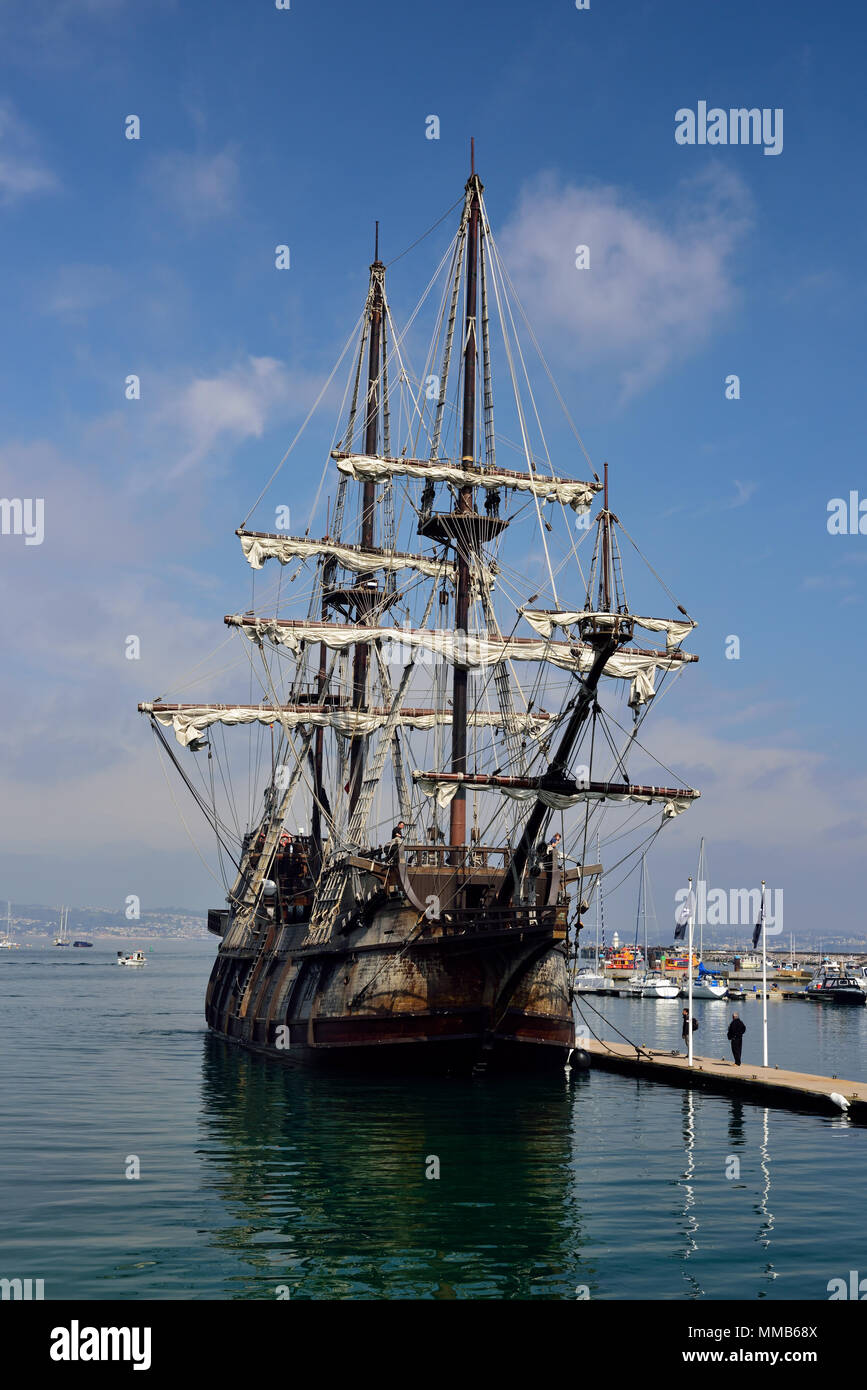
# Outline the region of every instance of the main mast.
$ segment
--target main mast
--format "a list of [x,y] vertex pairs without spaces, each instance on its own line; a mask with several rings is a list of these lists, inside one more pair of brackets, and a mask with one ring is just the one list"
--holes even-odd
[[[375,260],[371,263],[368,372],[366,409],[365,452],[367,458],[377,455],[379,430],[382,328],[384,307],[384,278],[385,266],[379,259],[377,221],[375,243]],[[365,707],[369,659],[369,644],[360,642],[354,647],[352,708],[359,711]],[[368,551],[374,547],[374,517],[376,505],[376,483],[366,478],[363,484],[360,545]],[[359,735],[352,740],[350,755],[350,793],[349,810],[351,815],[358,799],[362,783],[365,747],[365,739]],[[376,582],[371,586],[368,575],[361,574],[355,587],[355,616],[359,623],[366,623],[380,596]]]
[[[463,360],[462,444],[461,464],[473,466],[475,459],[475,421],[477,278],[478,240],[481,184],[474,167],[474,141],[471,141],[471,174],[466,189],[470,202],[466,270],[465,317]],[[455,665],[453,677],[452,762],[452,773],[466,773],[468,670]],[[468,622],[470,589],[470,553],[475,541],[470,522],[465,530],[458,526],[455,533],[457,575],[456,582],[455,628],[458,633],[466,634]],[[450,805],[450,845],[463,845],[466,841],[466,790],[460,785]],[[453,512],[468,518],[474,514],[473,487],[465,486],[460,488]]]

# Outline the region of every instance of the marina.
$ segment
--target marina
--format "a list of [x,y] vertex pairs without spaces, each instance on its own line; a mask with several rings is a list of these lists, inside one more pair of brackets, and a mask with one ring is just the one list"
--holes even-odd
[[[116,970],[111,942],[86,952],[16,951],[0,958],[5,1007],[0,1020],[0,1045],[9,1063],[0,1074],[3,1173],[0,1206],[7,1269],[45,1279],[45,1299],[272,1299],[283,1285],[293,1299],[469,1299],[574,1300],[581,1285],[593,1300],[770,1300],[780,1322],[787,1299],[826,1300],[830,1278],[862,1267],[863,1234],[851,1211],[862,1191],[867,1137],[863,1126],[836,1108],[798,1111],[745,1092],[689,1088],[598,1068],[533,1076],[364,1079],[280,1067],[208,1034],[201,1017],[201,992],[211,966],[212,946],[202,942],[162,942],[144,971]],[[858,1076],[867,1023],[863,1010],[776,1010],[771,1056],[802,1072]],[[596,1030],[609,1038],[643,1020],[633,1035],[656,1048],[677,1031],[681,1002],[612,1000]],[[727,1010],[710,1001],[699,1004],[699,1053],[723,1056]],[[127,1154],[139,1154],[147,1182],[125,1182],[122,1164]],[[43,1023],[49,1011],[64,1035],[62,1050]],[[440,1180],[424,1177],[429,1156],[440,1158]],[[744,1070],[756,1051],[749,1013]],[[726,1179],[728,1156],[739,1158],[740,1177]]]
[[774,1066],[767,1068],[753,1064],[737,1066],[730,1060],[708,1058],[696,1054],[691,1065],[685,1056],[614,1042],[586,1039],[580,1042],[580,1047],[589,1053],[593,1066],[627,1075],[636,1075],[650,1081],[697,1088],[711,1088],[731,1094],[739,1094],[755,1102],[786,1106],[796,1110],[816,1110],[824,1114],[844,1114],[858,1124],[867,1124],[867,1083],[805,1074]]

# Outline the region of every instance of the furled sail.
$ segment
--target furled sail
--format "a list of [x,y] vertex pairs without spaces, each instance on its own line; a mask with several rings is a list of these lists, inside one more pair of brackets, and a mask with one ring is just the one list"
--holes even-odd
[[453,799],[460,785],[498,790],[503,796],[520,801],[541,801],[552,809],[563,810],[587,801],[633,802],[651,804],[662,801],[664,818],[669,819],[684,812],[701,793],[691,788],[670,788],[647,785],[590,781],[579,782],[573,790],[556,791],[526,779],[472,774],[468,775],[413,771],[413,779],[425,794],[436,798],[438,804],[444,807]]
[[[239,626],[253,642],[268,639],[297,653],[304,642],[320,642],[330,649],[343,650],[360,643],[383,642],[407,649],[421,648],[453,665],[467,669],[481,669],[508,660],[549,662],[565,670],[589,671],[595,658],[595,650],[590,644],[547,641],[525,638],[498,639],[448,630],[410,629],[314,623],[298,620],[260,619],[243,615],[228,615],[224,621],[230,626]],[[627,679],[632,683],[629,702],[636,707],[653,697],[655,670],[674,670],[684,662],[697,660],[696,656],[678,651],[666,652],[642,649],[622,649],[609,658],[603,674],[612,678]]]
[[[231,726],[258,723],[265,725],[279,724],[285,727],[309,726],[331,728],[345,736],[368,735],[383,727],[390,713],[383,707],[364,711],[347,708],[325,708],[307,705],[278,706],[266,705],[171,705],[145,703],[138,705],[141,712],[151,714],[162,727],[172,728],[181,746],[194,748],[205,731],[216,724]],[[417,730],[429,730],[452,722],[452,710],[416,709],[401,709],[397,719],[397,726]],[[517,713],[509,717],[509,728],[518,733],[540,738],[552,716],[541,710],[530,714]],[[501,714],[476,710],[469,714],[468,721],[471,727],[501,729],[507,726]]]
[[543,501],[565,503],[580,513],[588,511],[594,494],[600,490],[601,484],[545,475],[540,472],[521,472],[494,467],[485,469],[454,465],[444,460],[430,461],[406,458],[376,457],[335,452],[332,456],[341,472],[357,480],[383,481],[394,476],[403,476],[433,482],[447,482],[457,485],[481,486],[487,490],[509,488],[534,494]]
[[266,561],[272,557],[284,565],[298,559],[307,559],[325,556],[336,560],[345,567],[357,573],[369,572],[377,569],[391,571],[410,569],[435,579],[453,578],[455,570],[454,562],[420,555],[350,546],[330,541],[267,533],[249,533],[240,529],[235,533],[240,537],[243,554],[253,569],[261,569]]
[[[586,610],[535,610],[522,607],[517,610],[539,634],[550,639],[556,626],[570,626],[584,619],[592,619],[597,628],[613,627],[624,615]],[[646,631],[665,633],[668,650],[680,645],[697,625],[693,620],[660,619],[629,614],[632,622]]]

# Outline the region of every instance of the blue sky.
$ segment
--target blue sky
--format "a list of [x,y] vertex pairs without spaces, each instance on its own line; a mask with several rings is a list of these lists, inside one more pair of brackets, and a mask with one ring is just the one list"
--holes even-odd
[[[138,3],[133,0],[39,0],[0,9],[0,315],[0,496],[46,498],[44,545],[0,535],[3,629],[0,897],[110,905],[137,891],[148,904],[204,905],[216,892],[183,836],[136,705],[223,640],[222,614],[246,606],[250,582],[233,534],[313,400],[363,304],[375,217],[389,262],[461,196],[472,134],[494,231],[595,465],[611,461],[615,509],[700,625],[692,645],[702,660],[657,720],[658,744],[704,797],[659,854],[657,900],[667,902],[705,832],[714,880],[785,887],[788,933],[827,920],[859,926],[865,839],[863,700],[866,536],[829,536],[827,501],[867,487],[862,451],[865,18],[852,6],[604,2],[579,13],[571,3],[312,4]],[[784,109],[784,149],[775,157],[754,146],[684,147],[674,141],[675,111],[707,105]],[[409,312],[453,230],[454,216],[388,272],[395,314]],[[334,423],[326,409],[286,485],[295,508],[306,505]],[[549,441],[581,477],[570,435],[555,422]],[[124,660],[123,637],[142,634],[141,661]],[[574,245],[591,244],[591,270],[574,270]],[[142,401],[123,400],[127,374],[141,376]],[[274,270],[276,244],[291,245],[292,270]],[[124,118],[141,117],[141,140],[124,139]],[[740,376],[741,399],[725,400],[727,374]],[[725,660],[727,635],[740,636],[741,659]],[[439,115],[440,140],[425,139],[427,115]]]

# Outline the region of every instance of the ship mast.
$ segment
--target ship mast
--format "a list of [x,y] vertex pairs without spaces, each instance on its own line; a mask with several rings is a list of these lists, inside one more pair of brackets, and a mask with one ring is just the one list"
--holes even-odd
[[[370,292],[368,376],[366,410],[365,453],[368,458],[377,455],[379,425],[382,329],[384,306],[384,265],[379,259],[379,225],[377,221],[375,237],[375,258],[370,267]],[[365,707],[369,657],[369,644],[357,643],[354,650],[352,708],[359,711]],[[366,478],[363,487],[360,545],[368,551],[374,547],[374,516],[376,504],[376,483]],[[363,778],[365,739],[359,735],[352,739],[349,778],[350,791],[349,810],[351,816],[359,796]],[[380,596],[375,580],[371,589],[370,575],[361,574],[357,582],[355,598],[356,620],[365,625]]]
[[[471,175],[465,190],[470,198],[466,271],[465,319],[463,359],[462,445],[462,465],[473,466],[475,458],[476,329],[478,240],[481,184],[474,167],[474,140],[471,140]],[[466,773],[468,670],[456,665],[453,672],[452,773]],[[458,633],[467,633],[470,587],[470,549],[473,543],[472,522],[466,530],[458,529],[455,536],[457,574],[455,612],[455,628]],[[460,786],[450,805],[449,843],[453,846],[466,844],[466,790]],[[474,515],[473,487],[465,486],[460,488],[453,512],[463,517]]]
[[[547,771],[539,780],[539,791],[572,792],[576,785],[570,776],[569,767],[574,747],[583,726],[596,705],[596,691],[607,662],[624,642],[629,641],[633,634],[633,622],[627,612],[622,612],[613,622],[604,618],[612,613],[612,573],[611,516],[608,503],[608,466],[606,462],[604,473],[604,504],[597,521],[601,555],[601,574],[599,584],[599,620],[590,614],[579,623],[582,638],[595,652],[591,668],[583,681],[561,739]],[[498,895],[498,906],[506,906],[518,895],[523,874],[550,809],[541,797],[535,803],[511,862],[511,868]]]

